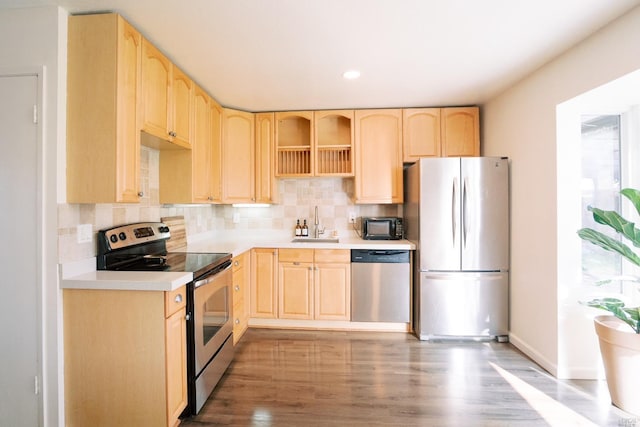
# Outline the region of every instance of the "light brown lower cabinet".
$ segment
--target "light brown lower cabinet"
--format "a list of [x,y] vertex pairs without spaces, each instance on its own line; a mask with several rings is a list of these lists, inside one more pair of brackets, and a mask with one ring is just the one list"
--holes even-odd
[[63,293],[64,317],[65,423],[67,427],[82,426],[175,426],[179,424],[178,417],[187,404],[186,352],[186,289],[182,287],[172,292],[147,291],[99,290],[65,289]]
[[251,295],[250,299],[251,315],[252,318],[277,318],[278,314],[277,287],[277,270],[278,250],[273,248],[256,248],[251,250]]
[[350,250],[316,249],[280,249],[278,266],[278,318],[283,319],[345,320],[350,320]]
[[248,327],[248,323],[250,311],[249,302],[250,274],[250,252],[247,251],[234,258],[232,262],[233,284],[233,337],[234,345],[238,342]]

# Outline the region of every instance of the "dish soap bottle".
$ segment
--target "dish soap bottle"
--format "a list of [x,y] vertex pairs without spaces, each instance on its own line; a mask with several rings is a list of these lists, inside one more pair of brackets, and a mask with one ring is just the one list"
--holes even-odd
[[295,236],[297,237],[301,237],[302,233],[302,227],[301,227],[299,219],[298,218],[295,228]]
[[308,228],[306,219],[305,218],[302,228],[302,237],[308,237]]

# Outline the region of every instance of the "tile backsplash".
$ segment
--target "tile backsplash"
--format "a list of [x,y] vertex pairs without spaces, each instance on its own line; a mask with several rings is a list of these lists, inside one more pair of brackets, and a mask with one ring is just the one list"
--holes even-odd
[[[280,230],[284,233],[292,233],[297,219],[313,224],[315,206],[318,206],[319,221],[328,231],[336,230],[342,235],[353,234],[352,227],[348,222],[349,212],[355,212],[356,216],[401,216],[402,207],[398,205],[356,205],[352,203],[354,182],[352,178],[314,178],[278,180],[278,203],[267,207],[234,207],[230,205],[160,205],[159,200],[159,152],[142,146],[141,157],[141,187],[144,195],[137,204],[58,204],[58,236],[59,262],[63,263],[90,258],[96,255],[95,235],[98,230],[123,224],[146,221],[159,221],[161,217],[184,215],[188,237],[214,231],[245,230]],[[78,243],[76,228],[81,224],[92,224],[94,238],[91,242]]]

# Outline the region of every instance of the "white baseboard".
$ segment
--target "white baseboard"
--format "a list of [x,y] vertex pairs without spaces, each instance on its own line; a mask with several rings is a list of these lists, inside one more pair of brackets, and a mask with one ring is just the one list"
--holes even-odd
[[411,325],[408,323],[368,322],[334,321],[311,320],[279,319],[249,318],[249,327],[293,329],[324,330],[347,331],[370,331],[393,332],[412,332]]
[[556,363],[549,360],[525,342],[512,332],[510,332],[509,337],[510,342],[517,348],[526,355],[555,377],[557,377],[558,370]]

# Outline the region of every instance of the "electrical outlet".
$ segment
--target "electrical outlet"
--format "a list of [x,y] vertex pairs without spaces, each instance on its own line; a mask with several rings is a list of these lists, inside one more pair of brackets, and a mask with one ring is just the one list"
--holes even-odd
[[233,213],[233,223],[236,224],[240,223],[240,214],[238,213]]
[[78,224],[77,227],[76,231],[77,237],[77,243],[87,243],[92,241],[92,235],[93,229],[92,224]]
[[356,213],[353,211],[351,211],[350,210],[348,220],[349,218],[349,223],[355,223],[356,221]]

